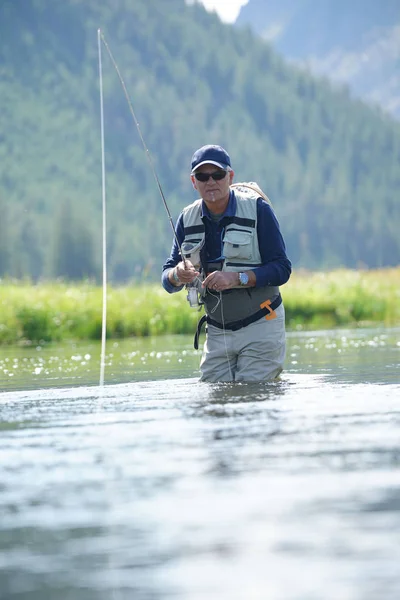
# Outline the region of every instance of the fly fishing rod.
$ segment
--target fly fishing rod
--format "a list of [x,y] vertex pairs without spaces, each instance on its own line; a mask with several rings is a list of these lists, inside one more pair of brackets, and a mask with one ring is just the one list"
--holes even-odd
[[135,114],[131,100],[118,66],[115,60],[107,42],[103,34],[99,28],[99,36],[103,42],[118,76],[132,116],[138,131],[145,153],[147,157],[154,177],[162,199],[178,248],[182,257],[183,262],[186,268],[187,265],[184,257],[182,253],[181,246],[177,237],[172,217],[159,179],[149,150],[144,140],[144,138],[140,128],[139,122]]
[[101,350],[100,369],[100,388],[104,385],[105,354],[106,338],[107,293],[106,247],[106,196],[105,173],[105,154],[104,131],[104,112],[103,89],[102,65],[101,42],[103,42],[120,81],[125,96],[132,116],[140,137],[145,153],[147,157],[168,217],[178,249],[182,258],[183,264],[187,269],[187,263],[182,251],[181,245],[178,239],[172,217],[159,179],[150,153],[140,128],[139,122],[135,114],[131,100],[118,66],[115,60],[108,44],[104,37],[103,33],[98,28],[98,52],[99,74],[100,100],[101,138],[102,180],[102,212],[103,216],[102,235],[102,240],[103,250],[102,254],[103,266],[103,299],[102,322]]

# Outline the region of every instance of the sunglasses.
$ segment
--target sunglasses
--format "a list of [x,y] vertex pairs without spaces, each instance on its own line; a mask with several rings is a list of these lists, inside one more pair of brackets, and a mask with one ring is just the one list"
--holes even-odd
[[207,182],[211,176],[214,181],[218,181],[224,179],[227,173],[227,171],[216,171],[210,174],[206,173],[201,173],[203,172],[195,173],[194,175],[197,180],[201,182]]

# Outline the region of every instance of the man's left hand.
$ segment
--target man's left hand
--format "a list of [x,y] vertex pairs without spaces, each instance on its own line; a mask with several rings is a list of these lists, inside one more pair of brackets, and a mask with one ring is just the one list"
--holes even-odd
[[223,291],[238,286],[238,273],[234,272],[230,272],[214,271],[207,276],[202,283],[202,287],[206,287],[211,290],[219,291]]

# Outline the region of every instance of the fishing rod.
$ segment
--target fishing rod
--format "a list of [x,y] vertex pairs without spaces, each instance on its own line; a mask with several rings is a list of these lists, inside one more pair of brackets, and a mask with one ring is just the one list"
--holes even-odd
[[[169,208],[150,153],[146,144],[127,89],[123,78],[109,46],[102,32],[99,27],[98,32],[98,48],[100,80],[101,133],[102,159],[102,178],[103,200],[103,308],[102,331],[101,365],[100,378],[100,386],[103,386],[104,380],[105,353],[106,331],[106,241],[105,212],[106,208],[105,195],[105,173],[104,130],[103,92],[101,49],[101,42],[103,42],[109,56],[118,76],[132,116],[140,137],[145,153],[147,157],[172,229],[174,238],[183,262],[185,270],[187,267],[187,263],[180,244]],[[198,297],[199,293],[194,284],[187,284],[188,294],[188,300],[191,307],[201,307]],[[232,380],[233,378],[227,348],[224,328],[224,337],[226,353]],[[221,291],[219,301],[222,301]],[[199,283],[201,284],[201,280],[197,277]]]
[[187,268],[186,260],[182,252],[181,245],[178,239],[173,221],[163,190],[154,165],[151,155],[143,137],[138,120],[135,114],[131,100],[128,91],[117,64],[101,30],[99,28],[98,33],[107,51],[118,76],[132,116],[137,128],[145,153],[147,157],[154,177],[162,199],[173,233],[174,237],[185,267]]
[[[101,139],[102,179],[102,212],[103,216],[102,233],[103,288],[102,301],[103,308],[102,313],[101,357],[100,358],[100,375],[99,384],[101,388],[104,384],[105,357],[106,339],[107,297],[106,243],[106,196],[105,173],[105,153],[104,130],[104,113],[103,90],[102,63],[101,42],[103,42],[120,81],[125,96],[132,116],[137,128],[145,153],[147,157],[164,205],[184,267],[187,268],[187,263],[180,244],[169,208],[150,153],[145,141],[128,92],[123,78],[108,44],[99,27],[98,32],[98,53],[99,75],[100,101]],[[191,299],[191,306],[194,301],[191,288],[189,290],[188,299]]]

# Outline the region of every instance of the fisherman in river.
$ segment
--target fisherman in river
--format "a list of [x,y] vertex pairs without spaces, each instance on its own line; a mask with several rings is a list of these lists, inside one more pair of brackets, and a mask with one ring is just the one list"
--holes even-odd
[[233,184],[234,173],[228,153],[219,145],[205,145],[194,153],[191,164],[191,182],[202,198],[184,208],[178,218],[171,254],[163,267],[162,284],[168,293],[178,292],[186,286],[190,303],[194,292],[205,307],[206,315],[200,320],[195,339],[196,348],[202,324],[206,321],[206,335],[200,367],[202,381],[213,382],[239,381],[252,382],[273,380],[282,372],[285,355],[285,314],[279,287],[287,282],[291,273],[291,264],[286,254],[285,244],[275,215],[267,197],[255,183]]

